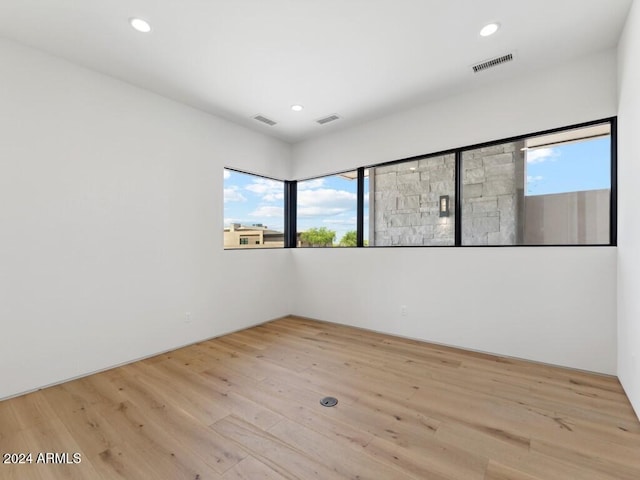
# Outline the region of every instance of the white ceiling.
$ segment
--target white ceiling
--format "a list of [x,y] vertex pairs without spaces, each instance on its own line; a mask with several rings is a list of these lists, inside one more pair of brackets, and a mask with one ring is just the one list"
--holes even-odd
[[[549,66],[616,46],[632,0],[0,0],[0,36],[13,39],[292,143],[387,114],[413,104]],[[471,64],[514,51],[516,61],[478,74],[471,73]],[[146,35],[134,31],[127,21],[133,16],[149,20],[154,31]],[[480,27],[495,20],[503,26],[493,37],[479,37]],[[314,120],[335,113],[344,118],[322,127]],[[271,128],[251,119],[258,113],[279,122]],[[292,112],[289,106],[300,103],[306,107],[302,112]]]

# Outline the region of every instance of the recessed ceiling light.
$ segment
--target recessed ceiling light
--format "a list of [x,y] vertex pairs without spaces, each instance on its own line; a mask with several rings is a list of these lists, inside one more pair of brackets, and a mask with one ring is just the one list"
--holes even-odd
[[500,26],[498,23],[491,23],[486,25],[481,29],[480,34],[481,36],[486,37],[492,35],[497,32]]
[[147,33],[151,31],[151,27],[149,23],[146,21],[142,19],[138,18],[131,18],[130,21],[131,26],[136,30],[143,33]]
[[291,108],[292,110],[297,112],[302,111],[304,107],[301,105],[292,105]]

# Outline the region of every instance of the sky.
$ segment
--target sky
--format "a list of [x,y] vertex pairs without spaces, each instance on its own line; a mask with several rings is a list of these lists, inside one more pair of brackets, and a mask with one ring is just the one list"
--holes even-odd
[[[324,177],[298,182],[297,203],[298,212],[297,219],[298,232],[312,228],[325,227],[336,232],[336,242],[337,244],[347,231],[356,230],[357,204],[357,181],[344,178],[338,175]],[[224,169],[224,224],[237,223],[248,225],[260,223],[278,231],[284,231],[284,182],[272,180]],[[368,203],[368,195],[365,195],[365,208]],[[366,224],[364,230],[369,230]]]
[[273,230],[284,231],[284,182],[269,179],[225,169],[224,174],[224,223],[225,227],[233,223],[240,223],[244,225],[262,224]]
[[555,146],[551,148],[540,148],[527,151],[526,160],[526,170],[527,180],[526,195],[538,195],[610,188],[610,137],[597,139]]
[[[532,149],[526,152],[526,195],[536,195],[610,188],[610,137],[544,148]],[[313,227],[325,227],[336,232],[337,244],[347,231],[356,230],[357,202],[357,181],[334,175],[298,182],[297,206],[298,208],[297,225],[300,232]],[[244,225],[261,224],[278,231],[284,231],[284,182],[224,169],[224,224],[239,223]],[[368,240],[368,193],[365,193],[365,240]],[[368,178],[365,178],[365,192],[368,192]]]

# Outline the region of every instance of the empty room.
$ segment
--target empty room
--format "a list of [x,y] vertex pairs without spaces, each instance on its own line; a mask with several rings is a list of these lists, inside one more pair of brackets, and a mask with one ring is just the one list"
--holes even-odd
[[640,473],[640,149],[634,137],[640,132],[640,0],[180,0],[46,0],[0,0],[0,479],[443,480],[638,480]]

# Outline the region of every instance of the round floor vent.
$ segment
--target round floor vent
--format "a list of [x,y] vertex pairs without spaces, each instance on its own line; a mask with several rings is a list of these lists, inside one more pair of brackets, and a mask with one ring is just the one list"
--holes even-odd
[[326,397],[321,400],[320,399],[320,404],[325,407],[332,407],[336,405],[337,405],[338,401],[336,398],[332,397]]

